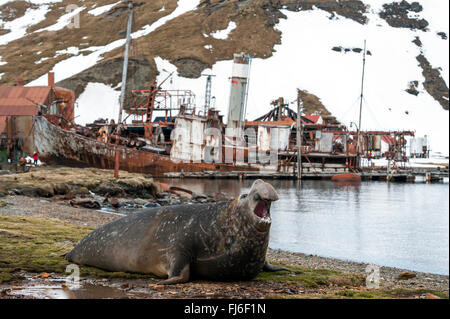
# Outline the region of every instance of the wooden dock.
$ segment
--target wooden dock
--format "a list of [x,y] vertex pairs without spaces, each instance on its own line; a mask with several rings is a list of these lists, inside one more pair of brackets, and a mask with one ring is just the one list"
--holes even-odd
[[[217,179],[297,179],[297,175],[286,172],[260,171],[256,172],[248,171],[219,172],[217,171],[205,171],[203,172],[182,172],[164,173],[165,177],[170,178]],[[448,170],[431,170],[422,169],[418,170],[403,170],[390,172],[390,173],[385,170],[372,170],[359,172],[363,181],[380,181],[403,182],[414,182],[417,176],[431,177],[431,181],[440,181],[449,176]],[[302,179],[307,180],[327,180],[340,173],[332,170],[326,171],[303,171],[302,175]]]

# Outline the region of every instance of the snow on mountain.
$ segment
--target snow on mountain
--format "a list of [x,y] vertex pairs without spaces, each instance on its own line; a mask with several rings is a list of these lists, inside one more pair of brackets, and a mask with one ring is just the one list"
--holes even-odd
[[[429,44],[424,50],[434,67],[441,67],[444,78],[448,86],[448,42],[441,39],[436,35],[437,31],[448,30],[448,19],[442,18],[443,24],[435,23],[430,26],[430,32],[416,31],[391,27],[376,14],[378,7],[371,2],[373,12],[368,14],[369,22],[364,25],[348,19],[330,19],[330,14],[321,10],[294,12],[281,10],[288,17],[280,21],[276,28],[282,32],[282,44],[276,46],[274,55],[267,59],[254,59],[252,63],[247,115],[250,120],[269,111],[271,101],[279,97],[284,97],[291,101],[296,101],[296,88],[304,89],[320,97],[325,106],[344,124],[358,123],[362,68],[362,54],[336,52],[330,49],[337,45],[350,48],[362,48],[365,39],[371,55],[367,56],[362,119],[362,130],[414,130],[417,136],[429,135],[431,149],[448,154],[449,134],[449,121],[448,114],[424,89],[422,85],[418,86],[421,93],[416,97],[406,92],[408,81],[417,80],[421,83],[425,80],[416,58],[421,50],[412,42],[417,35]],[[224,61],[215,64],[213,68],[204,72],[218,75],[213,81],[212,93],[216,98],[216,107],[227,116],[229,79],[232,67],[232,61]],[[205,78],[193,80],[175,76],[171,84],[166,84],[165,88],[188,88],[196,92],[198,105],[202,106],[205,87]],[[157,59],[158,68],[173,71],[176,67],[161,59]],[[431,6],[438,3],[427,0],[422,2],[429,15]],[[442,12],[448,12],[448,1],[446,7],[441,3]],[[165,79],[166,74],[161,74],[159,80]]]
[[102,83],[89,83],[83,93],[78,98],[75,108],[75,112],[76,122],[85,124],[101,118],[106,119],[116,119],[119,111],[120,103],[119,104],[120,91],[117,91],[110,87]]
[[57,23],[54,24],[48,27],[40,29],[34,32],[51,31],[57,31],[62,29],[69,25],[69,24],[73,22],[73,18],[79,14],[82,11],[86,9],[87,8],[83,6],[83,7],[76,8],[75,10],[69,10],[69,12],[62,16],[58,19]]
[[163,17],[154,23],[150,25],[146,25],[142,30],[136,32],[132,34],[133,39],[147,35],[154,31],[165,24],[167,22],[174,19],[179,16],[185,13],[195,9],[199,4],[201,0],[178,0],[178,6],[172,13],[167,16]]
[[237,26],[235,22],[231,20],[227,28],[223,30],[219,30],[211,34],[212,37],[216,39],[226,40],[228,37],[231,31],[233,31]]
[[[449,134],[449,122],[448,113],[428,91],[424,85],[427,81],[417,57],[423,55],[433,69],[437,69],[447,86],[447,97],[449,81],[449,59],[448,40],[438,34],[449,35],[448,2],[440,0],[419,0],[423,10],[408,13],[408,17],[419,20],[424,18],[428,23],[427,29],[399,27],[393,27],[378,14],[389,0],[372,0],[363,2],[370,7],[365,13],[368,23],[362,24],[353,19],[315,7],[311,10],[300,10],[296,12],[285,7],[280,10],[287,18],[281,19],[274,27],[281,32],[281,44],[275,45],[273,55],[266,59],[255,58],[252,62],[247,114],[249,120],[266,113],[270,108],[270,102],[280,96],[295,103],[297,88],[316,94],[338,120],[347,125],[358,122],[362,67],[362,49],[366,39],[369,52],[367,56],[362,119],[362,129],[391,130],[415,130],[417,136],[428,135],[432,150],[448,154]],[[98,83],[90,83],[79,98],[76,113],[78,123],[83,124],[94,121],[100,116],[111,118],[117,113],[118,88]],[[93,46],[81,49],[76,44],[58,52],[71,55],[52,67],[59,82],[93,66],[103,59],[104,54],[123,47],[125,40],[120,39],[103,46]],[[169,72],[175,71],[174,78],[163,85],[164,89],[189,89],[195,92],[199,109],[204,105],[205,78],[189,79],[177,75],[177,67],[161,57],[156,57],[155,62],[160,74],[157,78],[159,82],[166,78]],[[232,60],[218,62],[201,73],[214,75],[212,87],[213,103],[226,117],[227,113]],[[41,10],[40,19],[48,11],[48,4],[61,1],[34,1],[42,5],[37,8],[30,8],[22,18],[0,24],[11,32],[0,36],[0,44],[5,44],[15,38],[23,36],[27,26],[38,23],[35,10]],[[151,24],[146,25],[133,33],[133,39],[150,36],[173,19],[198,7],[200,0],[179,0],[175,10]],[[239,31],[239,26],[231,16],[227,26],[209,34],[203,33],[203,37],[221,41],[233,41],[229,36]],[[102,6],[89,8],[88,14],[100,15],[112,9],[118,3],[113,0]],[[48,80],[44,74],[28,85],[43,85]],[[416,96],[407,92],[408,86],[417,80]],[[213,55],[216,44],[200,45]],[[92,112],[94,104],[100,112]],[[0,5],[11,1],[0,1]],[[42,56],[41,60],[51,58]]]
[[[31,26],[35,25],[44,20],[46,15],[49,10],[49,5],[44,4],[36,8],[30,8],[25,12],[24,16],[11,21],[4,22],[0,19],[0,23],[3,29],[10,30],[10,32],[0,36],[0,45],[5,45],[14,40],[21,38],[27,34],[27,29]],[[0,6],[4,3],[0,2]]]
[[123,1],[119,1],[111,4],[106,5],[92,9],[93,10],[88,11],[89,14],[96,16],[98,16],[106,12],[107,12],[115,6],[121,3]]
[[[55,72],[55,81],[61,81],[93,66],[102,59],[102,55],[115,49],[125,45],[125,39],[120,39],[102,47],[90,47],[78,51],[81,52],[92,52],[88,55],[76,54],[69,58],[58,63],[53,67],[52,72]],[[155,22],[154,24],[145,26],[143,29],[133,32],[131,36],[134,39],[147,35],[174,18],[196,8],[200,1],[201,0],[180,0],[177,9],[169,15],[162,18]],[[45,74],[28,84],[29,86],[38,85],[45,85],[48,76]]]

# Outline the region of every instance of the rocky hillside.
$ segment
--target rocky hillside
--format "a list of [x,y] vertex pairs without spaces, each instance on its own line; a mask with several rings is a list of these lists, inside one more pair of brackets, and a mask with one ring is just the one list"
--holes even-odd
[[[346,124],[354,121],[361,80],[363,42],[367,39],[366,111],[363,115],[364,128],[395,129],[416,129],[419,135],[429,134],[436,150],[448,151],[448,102],[448,2],[440,0],[401,1],[379,0],[169,0],[135,1],[135,14],[128,88],[146,88],[154,79],[163,80],[167,75],[163,70],[178,72],[167,88],[193,89],[197,96],[198,104],[202,104],[205,80],[200,74],[212,72],[217,75],[213,83],[213,93],[216,97],[216,106],[226,114],[229,82],[233,52],[244,52],[254,56],[247,117],[252,118],[267,111],[272,100],[282,96],[294,101],[298,87],[321,101],[333,115]],[[84,110],[93,108],[88,102],[97,91],[117,99],[117,91],[121,85],[124,37],[127,19],[127,7],[119,0],[40,0],[18,1],[0,0],[0,84],[13,85],[19,76],[31,85],[44,84],[46,72],[54,70],[59,85],[73,89],[80,98],[77,112],[83,122],[95,119],[100,113],[86,117]],[[117,108],[116,101],[106,99],[111,106],[101,109],[107,116],[113,117]]]

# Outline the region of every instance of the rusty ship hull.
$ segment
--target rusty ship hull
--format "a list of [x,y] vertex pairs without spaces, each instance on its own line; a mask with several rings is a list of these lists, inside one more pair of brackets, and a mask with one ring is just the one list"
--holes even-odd
[[[33,118],[34,123],[32,132],[35,148],[39,152],[41,160],[47,163],[79,167],[94,167],[102,169],[114,169],[115,164],[116,146],[112,144],[100,142],[98,140],[80,135],[70,130],[63,129],[59,126],[53,124],[43,116],[37,116]],[[239,171],[257,171],[260,169],[249,165],[242,166],[233,164],[205,163],[206,162],[197,163],[178,161],[173,160],[170,156],[135,149],[120,145],[116,147],[119,153],[119,164],[120,170],[136,173],[150,174],[155,177],[165,177],[165,173],[176,172],[184,172],[188,173],[210,171],[228,172]]]

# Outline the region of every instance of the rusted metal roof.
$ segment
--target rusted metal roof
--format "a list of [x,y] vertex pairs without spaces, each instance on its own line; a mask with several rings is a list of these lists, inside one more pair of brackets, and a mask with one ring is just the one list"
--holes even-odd
[[311,121],[315,124],[317,124],[321,118],[321,116],[319,115],[306,115],[303,117]]
[[256,126],[262,125],[285,126],[291,126],[291,125],[296,122],[290,118],[284,118],[283,120],[279,121],[245,121],[245,126]]
[[0,88],[0,116],[19,115],[37,115],[38,111],[37,107],[34,102],[42,104],[44,105],[52,89],[51,87],[47,86],[26,87],[20,86],[5,86]]

